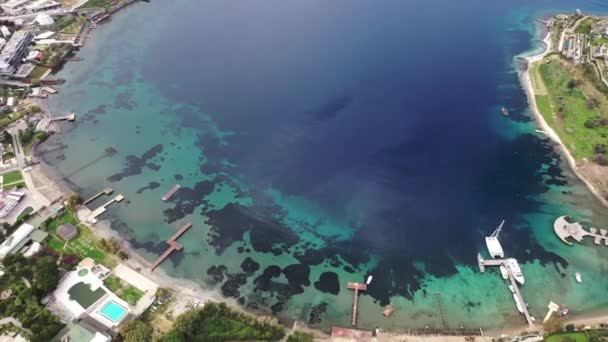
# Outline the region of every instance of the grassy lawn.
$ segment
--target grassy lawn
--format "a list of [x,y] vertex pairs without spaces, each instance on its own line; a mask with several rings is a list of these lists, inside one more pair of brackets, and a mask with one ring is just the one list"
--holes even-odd
[[84,4],[81,8],[104,8],[109,7],[109,1],[107,0],[89,0],[88,2]]
[[608,44],[608,38],[606,37],[600,36],[596,36],[594,39],[594,44],[599,45],[604,44]]
[[126,288],[124,288],[120,297],[132,305],[134,305],[142,298],[144,294],[142,291],[135,287],[129,284]]
[[[593,81],[585,74],[582,68],[573,66],[558,55],[550,55],[551,63],[540,62],[538,73],[542,82],[546,88],[548,95],[536,97],[539,109],[549,124],[553,127],[575,158],[593,158],[596,154],[594,146],[607,143],[608,131],[608,119],[603,120],[604,124],[599,124],[604,114],[608,114],[608,99],[595,85]],[[588,104],[593,100],[596,104],[592,106]]]
[[48,223],[47,228],[48,232],[51,233],[56,233],[57,228],[62,225],[66,223],[69,223],[75,226],[79,226],[79,222],[75,216],[74,212],[70,210],[65,210],[63,212],[50,222]]
[[104,282],[107,288],[132,305],[135,305],[142,297],[144,293],[140,290],[130,284],[127,284],[117,277],[112,275],[111,274]]
[[575,33],[589,34],[591,32],[591,28],[594,23],[596,20],[592,18],[588,18],[580,22],[575,31]]
[[28,76],[29,79],[34,80],[39,80],[42,76],[48,69],[48,68],[41,66],[35,66],[31,73]]
[[[55,234],[59,226],[66,223],[70,223],[78,228],[79,235],[68,243],[69,248],[84,258],[89,257],[97,262],[102,264],[110,268],[114,268],[117,264],[115,258],[103,251],[97,247],[97,239],[91,230],[87,227],[79,222],[75,216],[74,212],[70,210],[66,210],[47,224],[47,231],[52,234]],[[54,238],[59,240],[57,237]],[[63,241],[61,245],[63,246]]]
[[3,180],[4,184],[10,184],[14,183],[21,182],[23,181],[23,177],[21,171],[17,170],[16,171],[12,171],[7,173],[3,175]]
[[61,30],[60,33],[67,34],[75,34],[79,32],[80,28],[85,21],[86,21],[86,17],[82,16],[77,16],[73,22],[69,25]]
[[63,249],[65,243],[59,239],[53,236],[51,236],[47,239],[46,244],[47,246],[54,251],[58,253],[60,253],[64,250]]
[[22,118],[24,115],[23,113],[15,112],[16,113],[12,113],[0,119],[0,128],[3,128],[16,121]]
[[55,22],[51,25],[47,27],[47,30],[55,32],[59,32],[73,24],[76,20],[77,19],[73,16],[71,15],[67,15],[55,20]]
[[548,337],[545,341],[548,342],[561,342],[563,338],[564,338],[568,337],[572,339],[572,341],[579,342],[585,342],[590,341],[584,332],[573,332],[571,333],[565,333],[555,334]]
[[106,278],[104,282],[107,288],[116,293],[117,292],[122,289],[122,285],[121,280],[117,277],[113,275],[111,275],[107,278]]

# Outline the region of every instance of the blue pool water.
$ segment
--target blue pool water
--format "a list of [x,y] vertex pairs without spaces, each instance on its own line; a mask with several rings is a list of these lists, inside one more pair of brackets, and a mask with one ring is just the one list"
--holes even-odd
[[99,312],[100,314],[114,322],[116,322],[120,320],[126,313],[127,309],[117,303],[113,301],[108,301],[102,308]]

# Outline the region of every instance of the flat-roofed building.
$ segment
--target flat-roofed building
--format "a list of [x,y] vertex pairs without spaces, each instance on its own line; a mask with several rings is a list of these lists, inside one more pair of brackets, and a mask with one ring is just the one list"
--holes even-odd
[[0,246],[0,260],[7,256],[15,253],[24,246],[30,240],[29,238],[30,234],[34,231],[34,227],[30,224],[24,223],[3,242]]
[[26,56],[30,45],[35,35],[31,31],[26,30],[15,32],[6,44],[0,53],[0,74],[13,74],[21,63],[21,59]]

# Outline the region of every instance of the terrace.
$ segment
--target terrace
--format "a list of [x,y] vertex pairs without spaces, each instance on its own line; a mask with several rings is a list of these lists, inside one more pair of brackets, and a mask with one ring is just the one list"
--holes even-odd
[[78,317],[89,316],[96,321],[109,328],[113,328],[121,323],[131,310],[129,304],[120,298],[104,285],[103,279],[102,281],[93,270],[96,265],[92,259],[84,259],[75,270],[67,274],[61,281],[53,295],[56,300],[51,307],[58,314],[66,320],[70,321]]

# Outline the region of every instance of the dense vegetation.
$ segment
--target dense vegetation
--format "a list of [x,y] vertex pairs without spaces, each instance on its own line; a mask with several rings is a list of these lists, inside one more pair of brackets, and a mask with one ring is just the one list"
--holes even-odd
[[165,342],[199,341],[204,342],[241,341],[279,341],[285,334],[284,327],[270,323],[259,321],[253,317],[236,311],[231,309],[224,303],[208,303],[204,307],[190,310],[178,317],[171,331],[161,339]]
[[0,290],[13,290],[10,298],[0,301],[0,317],[12,317],[20,321],[24,327],[31,330],[33,334],[31,342],[48,341],[61,329],[62,325],[58,318],[40,304],[41,299],[55,289],[59,281],[59,271],[56,263],[56,259],[50,256],[42,256],[29,260],[21,255],[6,256],[2,262],[4,266],[5,275],[0,280]]
[[152,341],[153,335],[153,329],[150,325],[138,320],[126,322],[120,329],[118,339],[127,342],[143,342]]
[[288,337],[287,342],[314,342],[314,337],[312,334],[297,331]]

